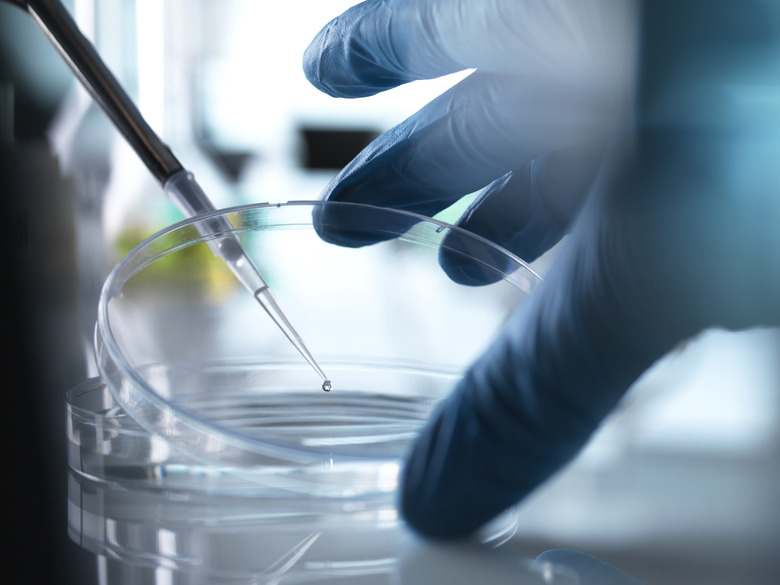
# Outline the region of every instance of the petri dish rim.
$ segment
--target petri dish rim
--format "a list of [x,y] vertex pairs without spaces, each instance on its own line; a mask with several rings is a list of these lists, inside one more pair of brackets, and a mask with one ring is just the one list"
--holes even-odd
[[[150,434],[158,429],[143,416],[143,405],[147,404],[156,411],[169,413],[181,425],[196,435],[216,435],[233,449],[288,459],[292,463],[305,464],[312,455],[307,449],[280,444],[270,440],[254,438],[224,426],[201,419],[186,409],[170,402],[156,392],[125,358],[112,334],[108,306],[110,300],[126,281],[156,259],[178,249],[206,241],[205,237],[199,235],[160,250],[145,262],[138,263],[138,258],[148,248],[165,238],[192,227],[197,222],[224,215],[252,216],[253,212],[279,208],[309,210],[308,218],[316,206],[335,206],[358,209],[405,218],[413,224],[406,232],[397,236],[406,241],[436,247],[445,233],[450,231],[496,253],[507,260],[512,269],[502,273],[504,279],[527,296],[541,279],[531,267],[517,256],[482,237],[445,222],[408,211],[388,209],[365,204],[297,200],[284,203],[258,203],[227,208],[178,222],[153,234],[135,246],[111,271],[101,290],[94,341],[99,371],[114,398],[130,417]],[[112,377],[109,369],[117,372],[132,385],[135,400],[129,401],[109,381]],[[284,223],[243,224],[230,231],[239,233],[258,228],[269,229],[276,227],[311,226],[311,221],[298,224]],[[429,225],[435,238],[423,238],[419,232],[419,225]],[[354,460],[359,462],[366,459],[357,455]],[[437,372],[443,376],[453,372]],[[188,453],[196,457],[203,454]],[[352,459],[345,455],[344,460]]]

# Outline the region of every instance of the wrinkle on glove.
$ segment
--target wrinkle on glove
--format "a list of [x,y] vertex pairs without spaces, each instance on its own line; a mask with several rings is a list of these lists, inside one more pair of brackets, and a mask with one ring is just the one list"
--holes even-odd
[[543,78],[566,82],[573,86],[608,95],[625,82],[626,69],[631,67],[632,53],[624,48],[630,46],[632,2],[610,0],[523,2],[515,0],[494,0],[490,2],[474,2],[470,0],[368,0],[352,7],[326,25],[314,39],[304,53],[303,66],[306,77],[314,86],[331,96],[352,98],[368,96],[414,80],[434,78],[461,70],[478,69],[484,72],[522,77],[529,81]]
[[[334,97],[366,97],[415,80],[430,78],[464,69],[464,66],[445,54],[435,46],[435,40],[426,34],[424,19],[408,4],[369,0],[354,6],[325,26],[311,43],[304,53],[304,72],[309,82],[325,93]],[[407,47],[414,47],[417,59],[409,59]]]

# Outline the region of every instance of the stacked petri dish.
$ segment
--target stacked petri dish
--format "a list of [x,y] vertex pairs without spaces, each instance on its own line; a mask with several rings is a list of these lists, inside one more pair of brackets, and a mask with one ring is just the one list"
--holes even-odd
[[[404,212],[340,203],[292,202],[285,204],[259,204],[216,212],[225,217],[334,386],[331,392],[322,392],[320,379],[211,250],[196,225],[208,216],[178,223],[140,243],[110,273],[100,298],[95,347],[100,376],[69,391],[67,399],[71,537],[109,562],[131,562],[141,570],[171,570],[216,575],[224,582],[260,575],[267,581],[277,572],[300,571],[304,583],[315,566],[320,579],[330,570],[390,571],[406,534],[396,511],[395,497],[404,456],[433,410],[540,280],[521,260],[478,237],[438,221]],[[496,545],[515,531],[511,512],[487,527],[476,539]],[[481,274],[489,284],[474,287],[440,268],[456,264],[465,270],[460,275]],[[348,234],[349,246],[334,244],[340,234]]]

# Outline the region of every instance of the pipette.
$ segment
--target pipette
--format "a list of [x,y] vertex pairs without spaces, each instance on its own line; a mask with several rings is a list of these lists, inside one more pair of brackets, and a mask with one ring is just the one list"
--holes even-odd
[[[149,170],[162,185],[166,193],[187,217],[196,217],[216,210],[192,174],[183,167],[170,150],[146,122],[133,102],[104,63],[94,47],[82,33],[66,8],[57,0],[6,0],[27,11],[56,48],[97,104],[101,107]],[[245,251],[228,220],[223,215],[196,222],[196,226],[214,253],[225,262],[240,282],[254,297],[289,340],[323,380],[322,389],[330,392],[331,383],[285,314],[271,290]]]

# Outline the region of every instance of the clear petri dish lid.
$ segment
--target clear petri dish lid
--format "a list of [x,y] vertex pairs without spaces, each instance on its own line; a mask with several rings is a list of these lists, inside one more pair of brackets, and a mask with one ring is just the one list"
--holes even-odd
[[[279,497],[371,498],[394,493],[402,459],[437,403],[449,393],[467,366],[484,350],[512,312],[522,305],[540,280],[533,270],[512,254],[469,232],[420,215],[356,204],[316,202],[291,202],[237,207],[176,224],[138,244],[111,272],[101,292],[95,338],[96,354],[102,380],[123,412],[160,444],[182,454],[228,484],[237,478],[257,494]],[[201,223],[223,217],[275,294],[281,306],[333,384],[333,392],[322,392],[319,378],[209,247],[217,236],[201,236]]]

